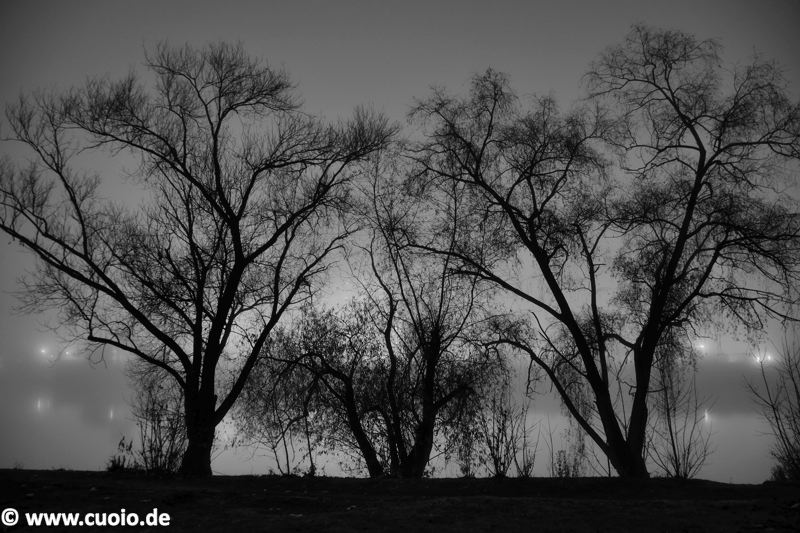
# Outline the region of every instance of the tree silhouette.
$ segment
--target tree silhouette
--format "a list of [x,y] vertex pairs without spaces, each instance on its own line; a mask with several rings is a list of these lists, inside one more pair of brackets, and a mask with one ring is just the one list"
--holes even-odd
[[[354,164],[385,144],[394,130],[380,117],[359,109],[350,121],[329,127],[299,111],[288,76],[248,57],[240,46],[222,44],[196,49],[159,45],[147,58],[148,76],[131,75],[119,81],[99,79],[61,95],[23,97],[6,111],[14,139],[28,146],[34,157],[28,166],[4,158],[0,167],[0,228],[38,258],[38,268],[25,284],[27,306],[59,309],[62,321],[96,348],[118,348],[164,370],[183,389],[188,444],[180,470],[187,474],[211,474],[210,455],[215,429],[236,400],[268,336],[290,306],[311,294],[314,280],[327,269],[329,257],[352,231],[352,226],[338,214],[356,170]],[[80,171],[88,153],[139,158],[140,166],[132,173],[143,195],[138,209],[133,209],[129,198],[104,199],[103,184],[122,177],[123,170]]]
[[588,75],[593,98],[572,113],[560,113],[551,99],[536,99],[529,109],[521,107],[503,75],[490,70],[474,79],[468,97],[454,97],[439,89],[416,106],[412,115],[423,128],[424,139],[413,148],[414,169],[409,180],[424,199],[448,194],[455,183],[463,188],[462,202],[470,204],[458,221],[443,222],[459,228],[456,246],[446,248],[422,239],[414,243],[419,249],[453,258],[454,272],[492,282],[514,301],[508,320],[497,320],[495,342],[510,345],[527,354],[550,379],[572,417],[606,455],[620,476],[646,477],[645,452],[651,372],[658,361],[676,351],[663,349],[666,340],[689,351],[694,329],[728,318],[748,328],[762,328],[764,317],[782,316],[800,272],[800,222],[793,199],[782,194],[787,169],[796,168],[800,149],[800,110],[786,95],[786,85],[775,66],[758,60],[727,77],[719,64],[716,44],[683,33],[635,27],[623,44],[603,52]]
[[[390,162],[378,163],[371,186],[364,190],[361,212],[365,232],[353,244],[360,249],[363,265],[355,267],[361,287],[358,297],[348,305],[330,311],[308,308],[284,346],[273,346],[271,357],[306,368],[315,391],[315,429],[333,446],[355,452],[371,476],[423,477],[438,438],[446,439],[463,403],[500,365],[496,358],[474,341],[481,335],[485,296],[476,280],[449,275],[449,259],[423,254],[408,246],[408,238],[427,219],[416,199],[405,194],[391,178]],[[454,195],[447,208],[460,209]],[[447,241],[452,236],[443,234],[440,239]]]

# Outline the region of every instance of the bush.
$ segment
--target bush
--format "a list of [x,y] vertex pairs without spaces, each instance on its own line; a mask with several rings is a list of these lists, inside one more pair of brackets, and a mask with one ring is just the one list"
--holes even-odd
[[777,462],[772,472],[772,478],[776,480],[800,480],[800,346],[796,343],[785,342],[776,364],[772,365],[771,358],[757,355],[756,359],[760,366],[761,376],[760,388],[749,382],[748,387],[761,408],[762,414],[769,424],[775,440],[771,453]]
[[142,470],[141,464],[136,459],[133,450],[133,440],[127,440],[123,435],[118,444],[117,453],[111,456],[108,461],[106,467],[106,471],[111,472],[123,472],[138,471]]

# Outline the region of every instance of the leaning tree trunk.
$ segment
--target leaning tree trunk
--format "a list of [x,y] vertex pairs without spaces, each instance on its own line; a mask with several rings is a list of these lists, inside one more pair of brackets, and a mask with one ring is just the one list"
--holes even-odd
[[368,473],[370,478],[378,478],[383,477],[385,473],[384,468],[379,459],[374,447],[370,441],[363,428],[357,407],[355,397],[355,393],[351,383],[346,383],[344,399],[347,421],[351,431],[355,439],[363,459],[367,467]]
[[608,442],[609,450],[607,455],[611,464],[615,469],[620,478],[648,478],[649,474],[646,463],[645,456],[647,411],[647,407],[645,403],[640,404],[634,403],[627,434],[624,438],[619,434]]

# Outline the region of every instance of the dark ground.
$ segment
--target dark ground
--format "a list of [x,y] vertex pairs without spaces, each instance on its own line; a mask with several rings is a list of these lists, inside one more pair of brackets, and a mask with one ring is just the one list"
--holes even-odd
[[[706,481],[681,482],[659,479],[638,482],[593,478],[565,480],[539,478],[527,480],[453,479],[397,480],[223,476],[200,480],[176,478],[162,479],[127,473],[0,470],[0,509],[17,508],[24,524],[24,512],[119,512],[122,507],[143,517],[155,507],[171,516],[170,528],[150,528],[192,532],[225,531],[244,533],[251,531],[504,531],[568,532],[666,531],[675,532],[800,531],[800,484],[731,485]],[[54,527],[29,528],[18,525],[8,531],[39,529],[53,531]],[[143,531],[149,528],[118,527],[106,530]],[[87,530],[100,531],[104,528],[94,527]]]

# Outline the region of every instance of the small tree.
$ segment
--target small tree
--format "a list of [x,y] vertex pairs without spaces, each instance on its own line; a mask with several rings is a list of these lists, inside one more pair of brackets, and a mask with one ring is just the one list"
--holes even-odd
[[[476,349],[465,346],[459,351],[448,351],[440,356],[435,365],[429,364],[414,345],[415,338],[403,330],[391,332],[395,361],[388,355],[380,315],[371,302],[355,301],[339,310],[321,311],[309,308],[295,326],[281,349],[274,351],[272,356],[305,369],[308,379],[316,384],[313,390],[314,423],[310,430],[329,448],[354,453],[371,477],[390,475],[402,477],[423,477],[437,437],[453,436],[452,428],[457,423],[475,384],[491,372],[491,366]],[[421,390],[429,380],[432,391]],[[387,396],[390,391],[395,395],[391,403]]]
[[178,471],[187,445],[187,436],[183,408],[183,391],[159,368],[136,361],[129,370],[135,395],[131,405],[131,411],[139,432],[138,448],[132,451],[138,466],[150,473],[173,473]]
[[651,419],[651,434],[648,450],[649,456],[662,474],[668,477],[683,479],[693,478],[705,464],[712,451],[710,440],[712,435],[710,422],[707,414],[711,406],[707,400],[701,402],[698,397],[696,383],[696,371],[693,367],[682,368],[672,359],[663,358],[657,368],[656,382],[653,387],[654,403],[653,415]]
[[[396,183],[393,169],[398,159],[382,153],[374,162],[373,180],[363,189],[358,212],[364,231],[350,259],[361,292],[350,304],[329,312],[309,307],[297,323],[285,354],[295,353],[283,361],[304,366],[318,385],[316,403],[322,432],[336,444],[356,452],[372,477],[388,474],[403,477],[423,477],[438,440],[453,433],[443,429],[456,424],[464,404],[482,382],[493,379],[495,369],[501,366],[494,352],[476,341],[483,331],[485,295],[479,281],[451,274],[449,259],[418,252],[408,245],[409,239],[431,220],[427,208]],[[456,193],[438,208],[454,215],[461,207]],[[452,242],[453,233],[441,233],[436,239]]]
[[[235,421],[239,437],[243,442],[267,448],[271,452],[278,472],[284,475],[294,474],[301,470],[302,459],[306,459],[308,463],[306,472],[313,476],[316,470],[310,418],[314,409],[315,384],[312,377],[302,366],[291,363],[278,362],[287,355],[276,352],[284,346],[283,331],[278,331],[265,348],[266,355],[254,368],[235,410]],[[303,453],[297,458],[299,448]]]
[[[518,453],[515,455],[514,460],[517,476],[521,478],[528,478],[533,477],[541,434],[541,428],[538,421],[534,428],[527,426],[527,419],[528,413],[527,408],[523,410],[525,423]],[[535,427],[537,430],[536,440],[532,439],[532,431]]]
[[777,462],[773,471],[773,477],[779,479],[800,480],[800,347],[796,341],[785,343],[777,361],[768,361],[764,356],[757,356],[757,362],[760,367],[761,382],[759,386],[748,382],[749,390],[761,408],[763,417],[768,421],[774,438],[772,454]]
[[460,475],[465,478],[474,478],[479,472],[479,468],[484,461],[481,448],[480,431],[477,423],[479,410],[483,408],[482,401],[482,395],[476,395],[469,398],[458,412],[444,439],[449,443],[444,455],[445,461],[454,463],[457,467]]
[[568,427],[563,430],[563,443],[567,446],[564,448],[556,448],[554,444],[552,428],[548,427],[548,449],[550,457],[549,472],[551,477],[562,478],[571,478],[584,476],[588,459],[584,433],[577,426],[574,421],[570,420]]
[[518,474],[527,478],[532,470],[535,457],[531,457],[531,451],[528,447],[528,437],[529,429],[527,423],[528,403],[524,402],[520,404],[514,401],[510,383],[505,378],[499,387],[495,388],[493,393],[481,395],[479,400],[485,405],[476,414],[477,433],[481,450],[482,462],[490,475],[497,478],[506,478],[512,465],[516,465]]

